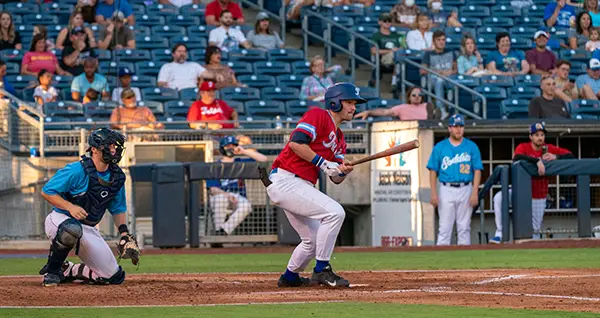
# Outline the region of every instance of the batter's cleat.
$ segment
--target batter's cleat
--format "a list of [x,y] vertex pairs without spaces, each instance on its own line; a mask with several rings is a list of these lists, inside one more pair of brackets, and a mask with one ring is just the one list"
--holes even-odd
[[46,273],[44,276],[43,282],[43,286],[48,287],[53,287],[59,285],[61,282],[63,277],[60,277],[63,275],[51,273]]
[[311,285],[324,285],[330,287],[349,287],[350,285],[349,281],[335,274],[332,269],[330,265],[327,265],[321,273],[313,272],[311,280]]
[[310,286],[310,279],[302,277],[299,277],[299,279],[294,281],[287,280],[284,275],[281,275],[279,280],[277,284],[278,287],[301,287]]
[[496,236],[491,239],[490,239],[489,243],[492,244],[501,244],[501,238],[498,236]]

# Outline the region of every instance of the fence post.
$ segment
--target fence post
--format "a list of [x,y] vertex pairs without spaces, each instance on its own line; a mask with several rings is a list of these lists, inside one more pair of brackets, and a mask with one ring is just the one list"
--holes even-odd
[[304,54],[308,54],[308,15],[305,15],[302,20],[303,40],[303,51],[306,53]]
[[[501,184],[501,191],[503,200],[502,201],[501,213],[502,229],[502,241],[507,242],[509,241],[510,231],[509,222],[510,224],[509,211],[509,199],[510,201],[508,186],[509,176],[508,172],[509,172],[508,166],[503,166],[501,172],[501,176],[500,180]],[[492,208],[493,206],[493,200],[492,202]]]
[[287,29],[286,28],[286,14],[285,5],[282,4],[282,5],[279,12],[281,29],[281,37],[284,44],[285,42]]
[[458,86],[454,86],[454,96],[455,112],[459,109],[458,98],[459,90]]
[[[406,79],[406,65],[405,63],[401,63],[400,65],[401,75],[401,96],[399,96],[402,101],[405,98],[406,94],[406,83],[405,85]],[[405,104],[407,102],[409,102],[405,100]]]
[[592,237],[591,220],[591,212],[590,189],[590,175],[578,175],[577,178],[577,209],[578,231],[579,237]]
[[[325,45],[326,51],[327,63],[328,65],[331,64],[332,54],[332,46],[330,45]],[[332,31],[331,24],[329,23],[327,23],[326,34],[325,36],[326,42],[332,42],[332,38],[331,31]]]
[[351,55],[351,74],[352,78],[355,78],[356,61],[355,56],[355,38],[353,34],[350,34],[350,38],[349,49],[352,54]]

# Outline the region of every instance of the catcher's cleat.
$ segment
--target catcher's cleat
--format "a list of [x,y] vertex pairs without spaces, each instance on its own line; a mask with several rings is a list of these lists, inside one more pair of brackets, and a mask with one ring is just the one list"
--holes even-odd
[[[62,264],[61,269],[63,273],[65,273],[71,269],[74,264],[75,263],[73,263],[69,261],[66,261]],[[44,275],[48,272],[47,269],[48,264],[46,264],[40,269],[39,273],[40,275]]]
[[277,286],[281,288],[282,287],[303,287],[310,286],[310,279],[306,278],[300,276],[298,280],[291,281],[286,279],[284,275],[281,275],[278,281]]
[[311,285],[324,285],[330,287],[350,287],[349,281],[335,274],[332,269],[330,265],[327,265],[321,273],[313,272],[311,279]]
[[48,287],[52,287],[56,286],[60,284],[64,278],[65,277],[60,274],[50,273],[46,273],[44,276],[43,282],[43,286]]

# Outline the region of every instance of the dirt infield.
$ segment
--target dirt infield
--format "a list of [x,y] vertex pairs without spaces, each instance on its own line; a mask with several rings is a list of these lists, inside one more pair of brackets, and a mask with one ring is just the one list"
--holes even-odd
[[285,288],[281,289],[276,287],[278,275],[273,273],[221,274],[169,274],[129,275],[124,285],[106,286],[93,286],[70,283],[51,288],[41,287],[41,276],[0,277],[0,305],[5,306],[76,306],[187,305],[279,302],[347,301],[388,302],[415,304],[430,304],[558,310],[600,312],[600,270],[578,270],[489,270],[417,271],[340,272],[355,286],[343,289],[327,289],[323,287]]

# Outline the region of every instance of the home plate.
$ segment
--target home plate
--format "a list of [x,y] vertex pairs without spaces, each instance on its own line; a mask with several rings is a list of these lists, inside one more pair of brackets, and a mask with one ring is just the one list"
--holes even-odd
[[359,287],[367,287],[370,285],[368,284],[350,284],[349,288],[350,286],[350,288]]

